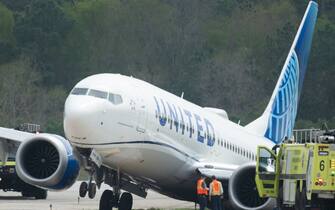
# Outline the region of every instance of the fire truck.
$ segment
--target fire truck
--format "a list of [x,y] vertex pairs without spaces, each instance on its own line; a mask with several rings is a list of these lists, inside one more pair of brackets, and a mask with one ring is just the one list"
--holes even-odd
[[289,142],[285,142],[270,149],[263,146],[258,146],[256,168],[256,183],[258,192],[260,197],[271,197],[276,199],[278,208],[283,209],[319,209],[323,210],[328,209],[335,209],[335,131],[325,133],[318,137],[316,142],[301,143]]

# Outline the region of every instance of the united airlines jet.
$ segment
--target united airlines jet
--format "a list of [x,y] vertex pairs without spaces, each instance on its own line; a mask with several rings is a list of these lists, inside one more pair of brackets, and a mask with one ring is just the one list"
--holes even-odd
[[109,210],[116,206],[121,210],[130,210],[132,206],[132,193],[146,198],[147,190],[151,189],[177,199],[192,201],[196,200],[196,180],[199,173],[209,176],[214,175],[222,181],[225,189],[225,198],[237,209],[267,209],[273,206],[273,200],[259,198],[254,180],[255,174],[256,146],[261,145],[271,147],[287,138],[291,138],[304,78],[306,71],[318,9],[317,3],[311,1],[308,6],[282,69],[280,76],[267,106],[260,117],[246,126],[242,126],[229,120],[227,113],[223,109],[201,107],[141,80],[117,74],[99,74],[88,77],[76,84],[66,100],[64,110],[64,127],[65,137],[47,133],[35,134],[0,127],[0,159],[6,161],[9,154],[16,153],[16,167],[19,177],[27,183],[51,190],[63,190],[68,188],[76,181],[80,169],[86,170],[90,176],[89,181],[81,183],[80,196],[93,198],[97,189],[104,183],[110,186],[111,190],[104,191],[100,200],[99,210]]

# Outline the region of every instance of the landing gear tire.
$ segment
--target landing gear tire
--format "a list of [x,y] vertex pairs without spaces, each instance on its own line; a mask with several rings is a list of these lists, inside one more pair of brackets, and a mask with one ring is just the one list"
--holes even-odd
[[88,196],[91,200],[92,199],[95,197],[96,193],[96,184],[92,182],[88,185]]
[[22,191],[21,193],[22,197],[33,197],[33,196],[30,192]]
[[132,208],[133,202],[133,198],[131,194],[126,192],[124,193],[122,193],[119,203],[119,210],[131,210]]
[[113,207],[117,207],[117,200],[113,192],[114,191],[109,190],[105,190],[102,195],[100,200],[99,209],[100,210],[112,210]]
[[86,196],[88,189],[88,184],[86,182],[82,182],[80,185],[79,191],[79,195],[82,199],[83,198]]
[[47,198],[47,191],[42,189],[37,189],[34,193],[35,200],[36,199],[40,200],[44,199],[43,200]]
[[295,204],[295,208],[293,209],[298,210],[303,210],[307,209],[306,206],[307,202],[306,193],[306,189],[307,188],[303,187],[301,193],[298,188],[296,191]]
[[290,207],[284,206],[283,203],[283,188],[281,185],[279,188],[279,193],[277,199],[277,207],[281,210],[294,210]]

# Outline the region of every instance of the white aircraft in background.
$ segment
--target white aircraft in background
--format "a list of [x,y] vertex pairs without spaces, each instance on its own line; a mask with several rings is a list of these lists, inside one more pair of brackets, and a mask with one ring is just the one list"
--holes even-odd
[[132,206],[132,193],[146,198],[146,190],[151,189],[174,198],[191,201],[196,201],[196,181],[198,174],[215,175],[222,181],[225,189],[225,198],[237,209],[264,209],[274,207],[271,199],[259,199],[255,183],[255,165],[257,145],[273,146],[280,143],[283,139],[291,137],[297,112],[298,103],[306,70],[318,8],[317,3],[310,1],[270,100],[263,114],[257,119],[244,127],[229,120],[225,110],[198,106],[148,83],[134,78],[116,74],[99,74],[88,77],[76,84],[65,102],[64,123],[65,138],[52,134],[33,134],[6,128],[0,128],[0,158],[6,161],[8,154],[16,152],[16,169],[19,177],[27,183],[51,190],[63,190],[68,188],[75,182],[81,167],[90,173],[90,180],[81,184],[80,195],[84,197],[88,191],[89,198],[94,198],[96,187],[104,183],[110,185],[112,189],[103,192],[100,202],[99,210],[109,210],[116,206],[121,210],[130,210]]

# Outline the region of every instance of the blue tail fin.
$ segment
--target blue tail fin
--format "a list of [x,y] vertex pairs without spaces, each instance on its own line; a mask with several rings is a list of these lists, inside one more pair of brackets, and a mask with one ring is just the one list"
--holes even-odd
[[248,130],[257,134],[267,137],[275,143],[279,143],[286,138],[290,138],[292,136],[292,132],[295,122],[299,100],[309,57],[315,23],[317,18],[318,6],[314,1],[310,1],[292,45],[285,63],[269,103],[262,116],[257,119],[246,126]]

